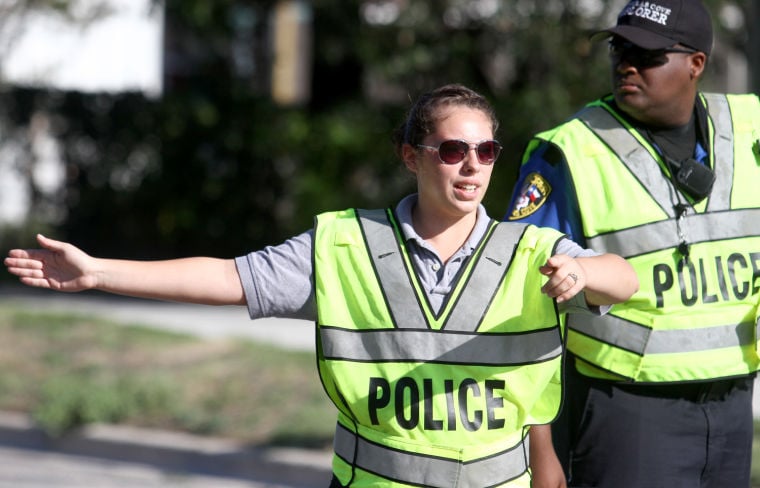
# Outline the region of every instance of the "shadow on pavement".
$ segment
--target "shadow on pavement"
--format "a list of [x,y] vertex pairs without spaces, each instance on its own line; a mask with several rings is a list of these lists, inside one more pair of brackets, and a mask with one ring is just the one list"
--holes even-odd
[[322,488],[330,484],[330,451],[282,448],[267,448],[246,446],[224,439],[215,439],[169,432],[161,432],[117,426],[90,426],[58,438],[51,437],[20,415],[9,413],[0,413],[0,445],[14,448],[43,452],[49,452],[146,465],[168,473],[220,477],[295,488]]

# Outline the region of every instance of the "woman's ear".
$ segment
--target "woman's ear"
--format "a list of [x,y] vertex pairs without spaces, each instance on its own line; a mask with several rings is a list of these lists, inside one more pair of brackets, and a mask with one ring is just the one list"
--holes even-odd
[[417,159],[418,155],[416,150],[412,145],[408,143],[403,143],[401,150],[401,156],[404,163],[407,168],[411,172],[416,174],[417,170]]

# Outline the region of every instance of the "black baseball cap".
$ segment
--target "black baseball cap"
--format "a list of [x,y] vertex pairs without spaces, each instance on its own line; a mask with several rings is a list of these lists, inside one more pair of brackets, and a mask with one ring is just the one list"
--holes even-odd
[[709,55],[712,47],[713,38],[710,14],[700,0],[657,0],[653,1],[631,0],[619,14],[616,26],[593,33],[590,39],[595,40],[606,38],[613,35],[618,36],[642,48],[649,50],[664,49],[680,43]]

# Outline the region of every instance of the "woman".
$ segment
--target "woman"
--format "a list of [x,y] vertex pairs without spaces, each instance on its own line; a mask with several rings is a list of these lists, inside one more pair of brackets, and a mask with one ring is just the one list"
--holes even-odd
[[551,423],[559,410],[562,328],[557,303],[567,310],[595,312],[631,297],[639,285],[629,264],[617,256],[586,251],[553,230],[497,222],[489,218],[481,204],[501,147],[493,138],[498,125],[491,105],[480,95],[461,85],[445,85],[420,97],[395,135],[397,151],[406,167],[416,175],[418,192],[403,199],[393,210],[348,210],[318,215],[313,229],[282,244],[233,259],[195,258],[147,262],[93,258],[72,245],[37,236],[42,250],[11,250],[4,264],[23,284],[65,291],[92,289],[133,296],[198,303],[247,305],[251,318],[280,315],[316,320],[319,373],[326,391],[338,409],[332,486],[530,486],[526,440],[529,430],[534,443],[547,442],[537,425]]

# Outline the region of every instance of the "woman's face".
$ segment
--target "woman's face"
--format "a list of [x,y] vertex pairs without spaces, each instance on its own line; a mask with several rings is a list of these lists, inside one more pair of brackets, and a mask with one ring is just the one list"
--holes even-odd
[[404,161],[408,169],[416,175],[419,195],[418,206],[426,215],[438,218],[445,217],[457,219],[469,214],[475,213],[487,190],[494,164],[483,164],[479,161],[475,147],[478,143],[493,139],[491,120],[486,114],[479,110],[454,106],[443,109],[439,116],[435,131],[424,138],[421,144],[436,148],[443,142],[449,140],[462,140],[470,144],[470,148],[462,161],[455,164],[445,164],[441,162],[437,150],[424,148],[414,148],[407,144],[404,149]]

